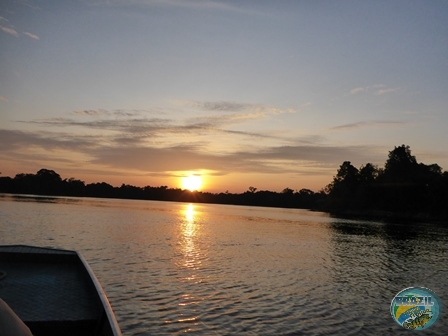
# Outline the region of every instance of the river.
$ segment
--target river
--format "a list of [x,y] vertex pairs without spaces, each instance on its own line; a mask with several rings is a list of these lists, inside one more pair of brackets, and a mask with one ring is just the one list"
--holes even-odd
[[0,194],[0,244],[24,244],[79,250],[91,266],[107,294],[124,335],[330,335],[392,335],[409,332],[395,323],[390,314],[390,302],[396,294],[407,287],[422,286],[433,290],[442,300],[444,312],[435,325],[425,331],[425,335],[447,335],[448,271],[448,225],[423,223],[419,224],[398,224],[335,218],[326,213],[305,210],[185,203],[65,197],[43,197]]

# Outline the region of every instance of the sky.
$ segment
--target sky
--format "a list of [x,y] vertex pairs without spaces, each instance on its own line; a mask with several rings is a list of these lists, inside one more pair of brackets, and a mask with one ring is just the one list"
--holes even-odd
[[319,190],[329,184],[342,162],[349,161],[357,167],[370,162],[383,168],[389,152],[396,146],[409,145],[418,162],[436,163],[448,171],[448,2],[440,0],[354,0],[278,1],[116,0],[67,0],[63,1],[1,0],[0,8],[0,176],[14,176],[19,173],[36,173],[40,168],[52,169],[65,178],[75,177],[88,183],[104,181],[118,187],[122,184],[179,187],[182,176],[197,175],[202,176],[202,190],[213,192],[244,192],[251,186],[264,190],[281,191],[285,188]]

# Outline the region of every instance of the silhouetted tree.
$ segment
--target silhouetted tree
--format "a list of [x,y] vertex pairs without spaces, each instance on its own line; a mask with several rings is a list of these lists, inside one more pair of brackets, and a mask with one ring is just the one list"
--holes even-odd
[[358,188],[356,192],[357,203],[357,207],[361,209],[365,209],[375,207],[378,201],[378,191],[376,187],[376,182],[379,175],[381,171],[378,167],[370,163],[365,164],[367,165],[362,165],[359,170],[359,184]]
[[352,165],[350,161],[345,161],[340,167],[337,172],[336,176],[334,176],[333,181],[327,186],[327,190],[330,196],[329,202],[331,207],[344,207],[351,208],[355,199],[353,196],[356,192],[359,185],[359,172],[357,168]]
[[389,152],[388,159],[385,164],[385,170],[384,168],[383,178],[387,181],[393,181],[394,183],[407,181],[408,183],[410,177],[416,172],[418,166],[417,161],[415,157],[411,155],[411,151],[409,146],[402,145]]
[[249,192],[251,193],[255,193],[257,189],[258,188],[256,188],[252,186],[251,185],[248,189]]
[[71,178],[63,180],[63,194],[69,196],[85,196],[85,185],[84,181],[78,180],[72,177]]
[[327,206],[333,209],[345,211],[352,210],[387,211],[391,213],[412,216],[425,214],[429,216],[447,216],[448,210],[443,210],[448,208],[448,178],[446,172],[442,173],[442,168],[436,164],[427,165],[417,162],[416,158],[412,155],[409,146],[403,145],[390,150],[384,169],[380,169],[369,162],[358,170],[348,161],[344,161],[333,180],[326,188],[328,195]]
[[282,190],[282,194],[291,195],[294,193],[294,190],[287,187]]
[[111,185],[107,183],[103,182],[99,183],[93,183],[86,185],[85,189],[86,191],[86,196],[93,197],[113,198],[117,196],[116,195],[115,188]]
[[14,180],[8,176],[4,177],[0,177],[0,192],[7,193],[13,193],[14,191]]
[[27,194],[35,194],[37,189],[36,185],[37,183],[36,179],[34,174],[30,174],[20,173],[15,176],[13,180],[14,180],[14,184],[16,192],[16,193]]
[[34,178],[36,182],[35,189],[33,193],[45,195],[60,195],[62,187],[62,180],[59,174],[52,170],[44,169],[40,169],[36,174]]
[[361,166],[360,170],[359,171],[359,179],[361,183],[367,184],[371,184],[375,181],[379,174],[379,170],[378,167],[370,163],[366,163],[368,164]]

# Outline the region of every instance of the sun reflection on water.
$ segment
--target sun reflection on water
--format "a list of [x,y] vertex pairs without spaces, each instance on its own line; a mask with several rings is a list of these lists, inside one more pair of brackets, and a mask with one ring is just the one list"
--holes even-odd
[[[188,204],[183,211],[184,212],[185,220],[182,225],[182,240],[181,242],[183,255],[184,257],[183,266],[192,269],[198,269],[201,263],[200,258],[200,254],[196,244],[198,233],[198,225],[196,222],[196,212],[193,204]],[[195,274],[188,276],[187,279],[191,280],[195,278]]]
[[202,321],[199,321],[199,315],[196,307],[201,301],[196,292],[193,288],[197,289],[196,286],[201,286],[203,282],[201,275],[202,269],[202,262],[205,256],[203,249],[203,245],[200,240],[200,231],[201,225],[199,216],[199,212],[195,209],[195,205],[189,204],[183,207],[181,211],[181,222],[179,234],[179,245],[182,258],[178,265],[182,271],[183,276],[180,281],[186,282],[193,286],[187,291],[185,291],[179,299],[178,306],[178,315],[175,322],[189,325],[183,332],[194,332],[199,324],[205,325]]
[[188,226],[188,231],[193,230],[194,228],[194,220],[195,214],[194,205],[189,203],[185,211],[185,216]]

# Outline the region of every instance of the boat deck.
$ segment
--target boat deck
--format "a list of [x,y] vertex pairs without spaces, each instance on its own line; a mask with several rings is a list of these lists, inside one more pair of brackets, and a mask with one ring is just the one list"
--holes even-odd
[[102,308],[99,303],[95,289],[76,252],[71,251],[48,249],[41,249],[37,250],[32,247],[20,246],[1,246],[0,251],[0,270],[4,276],[0,281],[0,296],[31,329],[35,326],[62,324],[66,326],[71,323],[73,325],[90,325],[99,318]]

